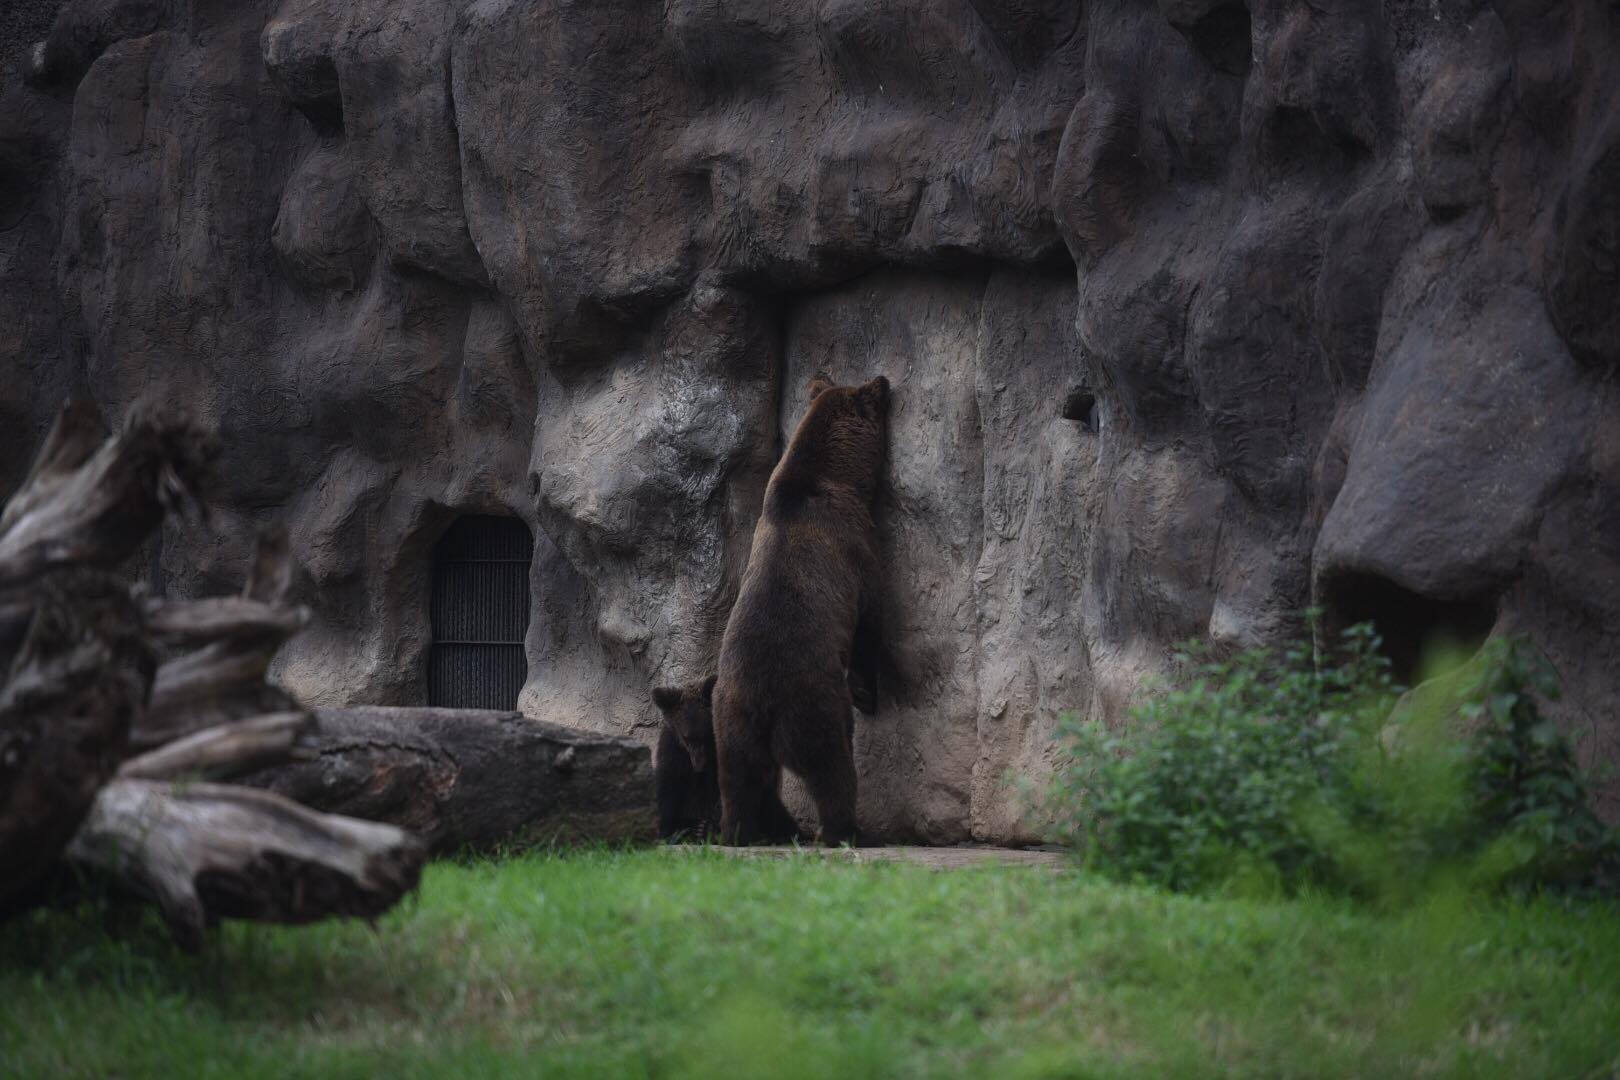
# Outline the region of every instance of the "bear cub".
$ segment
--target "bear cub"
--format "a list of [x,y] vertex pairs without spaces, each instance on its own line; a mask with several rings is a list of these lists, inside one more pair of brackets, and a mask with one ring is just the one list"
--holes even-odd
[[656,687],[652,697],[662,716],[659,737],[654,756],[660,839],[690,838],[701,839],[718,832],[720,821],[720,799],[714,753],[711,702],[714,678],[677,687]]
[[[652,698],[663,716],[654,758],[660,838],[665,840],[688,839],[701,840],[719,835],[721,809],[712,718],[712,694],[717,677],[713,676],[678,687],[656,687]],[[776,843],[798,838],[798,825],[778,799],[772,809],[765,837]]]
[[819,373],[809,385],[810,404],[769,480],[742,583],[724,633],[712,705],[721,799],[721,834],[726,843],[748,844],[765,838],[784,767],[800,777],[816,805],[822,842],[831,846],[856,839],[856,777],[853,754],[852,705],[872,712],[878,648],[879,550],[873,512],[885,464],[890,384],[881,376],[859,386],[837,386]]

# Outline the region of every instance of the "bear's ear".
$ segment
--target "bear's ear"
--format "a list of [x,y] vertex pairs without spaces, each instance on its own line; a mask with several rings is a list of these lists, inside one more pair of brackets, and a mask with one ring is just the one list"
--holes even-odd
[[678,688],[661,686],[653,689],[653,699],[659,710],[668,712],[675,709],[681,704],[681,693]]
[[817,372],[812,378],[808,386],[809,401],[813,402],[825,391],[833,388],[835,384],[825,372]]
[[886,377],[880,375],[863,385],[857,393],[862,404],[871,408],[876,414],[880,415],[886,412],[889,404],[890,388],[889,382]]
[[705,679],[702,688],[702,698],[705,703],[712,703],[713,691],[717,681],[717,674],[712,674]]

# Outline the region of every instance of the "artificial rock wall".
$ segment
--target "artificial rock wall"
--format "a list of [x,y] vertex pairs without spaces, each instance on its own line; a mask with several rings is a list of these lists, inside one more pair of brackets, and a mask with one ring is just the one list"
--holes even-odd
[[1329,626],[1376,618],[1404,669],[1431,631],[1514,630],[1534,635],[1565,677],[1561,714],[1590,762],[1620,757],[1620,9],[1595,0],[75,0],[13,4],[0,18],[0,490],[14,485],[59,398],[87,391],[113,416],[143,395],[173,399],[223,427],[230,447],[210,540],[170,535],[160,557],[174,590],[228,588],[263,522],[285,519],[306,565],[316,625],[289,649],[279,677],[313,702],[405,704],[422,700],[430,548],[458,512],[515,513],[536,531],[526,713],[565,723],[652,738],[650,686],[710,669],[765,479],[816,369],[853,380],[884,372],[895,385],[891,464],[882,505],[890,652],[879,715],[858,726],[863,826],[889,838],[1016,840],[1028,835],[1008,776],[1039,777],[1061,709],[1117,720],[1182,639],[1258,644],[1299,634],[1305,606],[1323,605]]

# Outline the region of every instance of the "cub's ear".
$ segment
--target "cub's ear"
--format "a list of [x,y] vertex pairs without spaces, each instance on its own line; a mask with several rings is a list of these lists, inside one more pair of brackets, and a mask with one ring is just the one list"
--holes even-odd
[[886,377],[880,375],[863,385],[858,392],[862,404],[870,406],[880,413],[887,411],[890,395],[890,384]]
[[707,704],[712,702],[713,691],[717,681],[717,674],[712,674],[705,679],[702,688],[702,698]]
[[836,385],[825,372],[817,372],[810,381],[808,388],[809,400],[813,402],[825,391],[832,388]]
[[654,702],[661,711],[669,712],[678,708],[681,702],[681,691],[674,687],[656,687],[652,694]]

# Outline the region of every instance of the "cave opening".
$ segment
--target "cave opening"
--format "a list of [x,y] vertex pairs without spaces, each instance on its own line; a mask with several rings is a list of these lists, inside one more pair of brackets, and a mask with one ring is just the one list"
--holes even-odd
[[428,705],[453,708],[514,709],[528,674],[524,644],[530,615],[529,574],[533,556],[533,538],[527,526],[517,518],[471,514],[458,518],[434,548],[430,609],[432,639],[428,669]]
[[1082,429],[1091,434],[1096,434],[1100,431],[1101,421],[1100,405],[1094,392],[1089,389],[1083,387],[1072,389],[1065,397],[1060,414],[1064,419],[1077,423]]
[[1414,592],[1374,573],[1347,573],[1333,577],[1323,588],[1326,616],[1324,627],[1333,642],[1344,629],[1362,623],[1371,623],[1382,639],[1381,651],[1389,659],[1395,680],[1406,687],[1444,672],[1435,665],[1462,662],[1475,653],[1489,635],[1496,619],[1496,604],[1490,599],[1476,596],[1457,599],[1441,599]]

